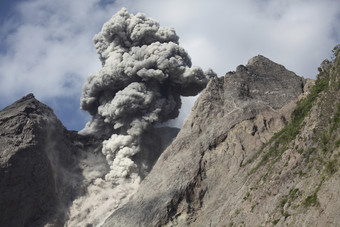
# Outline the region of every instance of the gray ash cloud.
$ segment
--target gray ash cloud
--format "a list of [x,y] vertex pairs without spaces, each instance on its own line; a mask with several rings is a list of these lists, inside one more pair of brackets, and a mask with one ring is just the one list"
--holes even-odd
[[145,131],[156,123],[161,123],[178,116],[181,105],[181,96],[193,96],[199,93],[206,85],[210,76],[215,74],[210,70],[204,73],[201,68],[192,66],[190,56],[179,44],[179,39],[173,28],[161,27],[158,22],[145,16],[142,12],[135,15],[129,14],[127,10],[123,8],[103,25],[102,31],[94,37],[95,46],[102,62],[102,67],[98,73],[89,76],[83,88],[81,103],[81,108],[88,111],[93,117],[82,132],[87,133],[111,133],[111,138],[103,142],[103,151],[112,170],[106,176],[106,180],[118,184],[126,180],[133,181],[138,178],[138,167],[131,158],[141,151],[142,136]]

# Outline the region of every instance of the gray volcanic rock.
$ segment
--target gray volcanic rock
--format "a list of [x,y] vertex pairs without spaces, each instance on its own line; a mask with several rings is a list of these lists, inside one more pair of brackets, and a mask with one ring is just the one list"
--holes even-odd
[[[246,66],[238,66],[236,72],[229,72],[223,77],[215,77],[211,79],[207,87],[199,97],[183,127],[174,141],[160,157],[150,173],[145,179],[132,199],[124,206],[112,214],[103,226],[215,226],[223,223],[224,215],[223,211],[225,204],[232,205],[228,202],[244,183],[234,178],[240,169],[273,134],[284,127],[294,107],[298,96],[303,93],[305,80],[292,72],[262,56],[258,56],[251,59]],[[234,179],[240,182],[231,184]]]
[[303,92],[304,83],[304,79],[297,76],[293,71],[288,71],[285,67],[274,62],[260,55],[259,55],[250,59],[245,67],[241,65],[237,67],[236,73],[229,73],[225,76],[232,78],[237,83],[242,83],[244,87],[242,85],[238,88],[241,94],[247,95],[254,99],[264,102],[275,109],[278,109],[295,98]]
[[55,226],[63,226],[66,217],[69,203],[78,195],[84,192],[80,185],[83,180],[82,171],[79,165],[79,159],[83,156],[86,150],[98,150],[100,145],[94,138],[87,136],[80,136],[75,132],[67,131],[53,113],[52,109],[36,100],[31,93],[11,105],[7,107],[0,112],[0,226],[43,226],[49,223]]
[[[96,178],[104,178],[105,174],[109,172],[109,167],[105,158],[101,151],[102,143],[109,135],[99,138],[89,135],[81,135],[74,131],[68,131],[56,117],[52,109],[35,99],[33,94],[29,94],[11,105],[0,111],[0,226],[65,226],[71,220],[78,218],[77,208],[72,209],[73,202],[80,198],[86,198],[88,194],[88,188]],[[144,143],[145,152],[133,157],[137,163],[145,168],[145,172],[140,173],[143,178],[149,171],[161,153],[172,141],[179,131],[177,128],[163,127],[150,130],[145,134]]]
[[[176,128],[155,128],[147,132],[143,138],[145,150],[131,158],[146,171],[140,173],[143,179],[136,193],[119,205],[105,221],[104,226],[276,226],[337,226],[340,221],[339,215],[340,203],[340,102],[340,55],[338,50],[334,61],[324,61],[320,67],[317,81],[306,80],[263,56],[257,56],[249,60],[246,66],[238,66],[235,72],[229,72],[223,77],[213,77],[199,97],[179,133]],[[90,206],[95,201],[90,197],[84,209],[72,209],[72,204],[80,198],[88,198],[87,187],[99,178],[103,178],[109,169],[104,156],[100,151],[103,138],[80,135],[76,132],[66,130],[49,107],[39,102],[30,94],[0,112],[0,226],[92,226],[103,221],[79,223],[92,213],[101,213],[100,205]],[[95,190],[94,195],[102,195]]]

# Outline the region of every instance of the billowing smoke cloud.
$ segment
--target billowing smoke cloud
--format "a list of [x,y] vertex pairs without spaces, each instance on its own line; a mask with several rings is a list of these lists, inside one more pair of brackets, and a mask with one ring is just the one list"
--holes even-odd
[[[198,94],[206,85],[210,77],[216,74],[210,69],[205,74],[200,67],[192,67],[190,58],[186,51],[178,45],[178,37],[172,28],[161,27],[157,21],[151,19],[140,13],[132,15],[124,8],[103,25],[102,31],[94,37],[95,46],[102,62],[102,68],[98,73],[89,76],[83,88],[81,102],[81,108],[88,111],[93,117],[81,133],[88,134],[95,134],[107,138],[103,143],[102,151],[105,156],[110,168],[102,177],[93,177],[89,171],[82,171],[86,178],[90,179],[86,195],[77,199],[71,207],[67,226],[73,226],[100,225],[109,214],[126,202],[137,189],[140,182],[150,168],[148,161],[142,159],[150,159],[155,159],[153,151],[147,150],[156,148],[157,141],[151,142],[145,138],[153,134],[153,124],[161,123],[178,116],[181,105],[181,96],[192,96]],[[93,159],[88,158],[85,163],[94,163]]]
[[90,75],[83,89],[81,104],[82,109],[86,110],[93,116],[93,120],[88,123],[84,131],[112,133],[111,138],[103,142],[103,150],[111,169],[110,173],[106,175],[106,180],[118,184],[123,180],[133,180],[137,178],[139,169],[131,158],[141,151],[141,141],[143,133],[155,123],[160,123],[177,117],[181,106],[180,96],[192,96],[198,94],[206,85],[210,76],[214,74],[211,70],[205,73],[198,67],[192,67],[190,58],[186,51],[178,45],[178,37],[173,28],[161,27],[158,22],[140,13],[132,16],[124,7],[104,25],[101,32],[94,37],[95,46],[103,66],[98,74]]

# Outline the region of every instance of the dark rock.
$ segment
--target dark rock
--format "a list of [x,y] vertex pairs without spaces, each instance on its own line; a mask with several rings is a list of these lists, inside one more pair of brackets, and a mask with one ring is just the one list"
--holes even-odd
[[49,223],[55,226],[62,226],[67,216],[67,209],[71,201],[78,195],[82,193],[82,189],[79,185],[83,181],[81,171],[78,164],[79,158],[86,149],[93,149],[98,148],[99,145],[94,138],[81,136],[75,132],[67,131],[54,114],[51,108],[41,103],[34,98],[33,94],[29,94],[1,111],[0,118],[0,226],[43,226]]
[[[94,176],[101,178],[109,171],[109,167],[101,151],[102,143],[109,135],[99,135],[101,138],[90,135],[82,135],[75,131],[68,131],[56,117],[52,109],[35,99],[34,94],[29,94],[1,111],[0,118],[0,226],[44,226],[48,224],[55,226],[65,226],[69,218],[69,210],[74,200],[87,193],[87,188],[92,182]],[[133,158],[142,167],[140,174],[143,179],[151,169],[161,153],[172,141],[180,129],[176,128],[163,127],[150,130],[143,139],[146,151]]]

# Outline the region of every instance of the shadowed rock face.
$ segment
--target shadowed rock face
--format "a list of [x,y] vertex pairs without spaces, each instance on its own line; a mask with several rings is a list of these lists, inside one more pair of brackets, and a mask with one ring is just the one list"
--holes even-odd
[[36,100],[31,93],[1,111],[0,118],[0,226],[42,226],[48,223],[58,226],[62,226],[65,220],[69,203],[78,195],[82,193],[82,189],[79,185],[83,181],[82,176],[78,161],[86,150],[90,150],[94,151],[98,145],[93,138],[81,136],[75,132],[67,131],[53,113],[52,109]]
[[[227,203],[229,196],[237,192],[241,182],[232,186],[231,182],[242,165],[276,132],[284,126],[292,111],[299,95],[303,93],[304,79],[287,70],[281,65],[277,64],[262,56],[258,56],[251,59],[246,66],[238,66],[236,72],[229,72],[223,77],[216,77],[211,79],[207,87],[199,97],[183,127],[175,140],[160,157],[150,173],[143,182],[132,200],[111,215],[107,220],[104,226],[201,226],[218,225],[223,217],[222,210],[223,205]],[[198,222],[194,222],[200,216],[205,216]]]
[[279,109],[303,92],[304,83],[304,79],[297,76],[294,72],[288,71],[285,67],[274,62],[260,55],[250,59],[246,66],[241,65],[237,67],[236,72],[228,72],[225,77],[228,78],[226,82],[227,84],[228,93],[235,98],[243,100],[249,99],[249,100],[261,102],[275,109]]
[[[92,183],[94,176],[101,178],[109,171],[109,167],[101,151],[103,138],[99,138],[88,135],[81,135],[74,131],[68,131],[56,117],[52,109],[35,99],[33,94],[29,94],[1,111],[0,113],[0,226],[44,226],[49,224],[53,226],[65,226],[70,214],[70,208],[75,199],[86,195],[88,186]],[[149,171],[161,153],[178,133],[178,129],[165,127],[155,129],[147,134],[149,143],[144,146],[149,150],[143,153],[141,157],[133,157],[141,162],[140,165],[147,166],[145,174]]]

